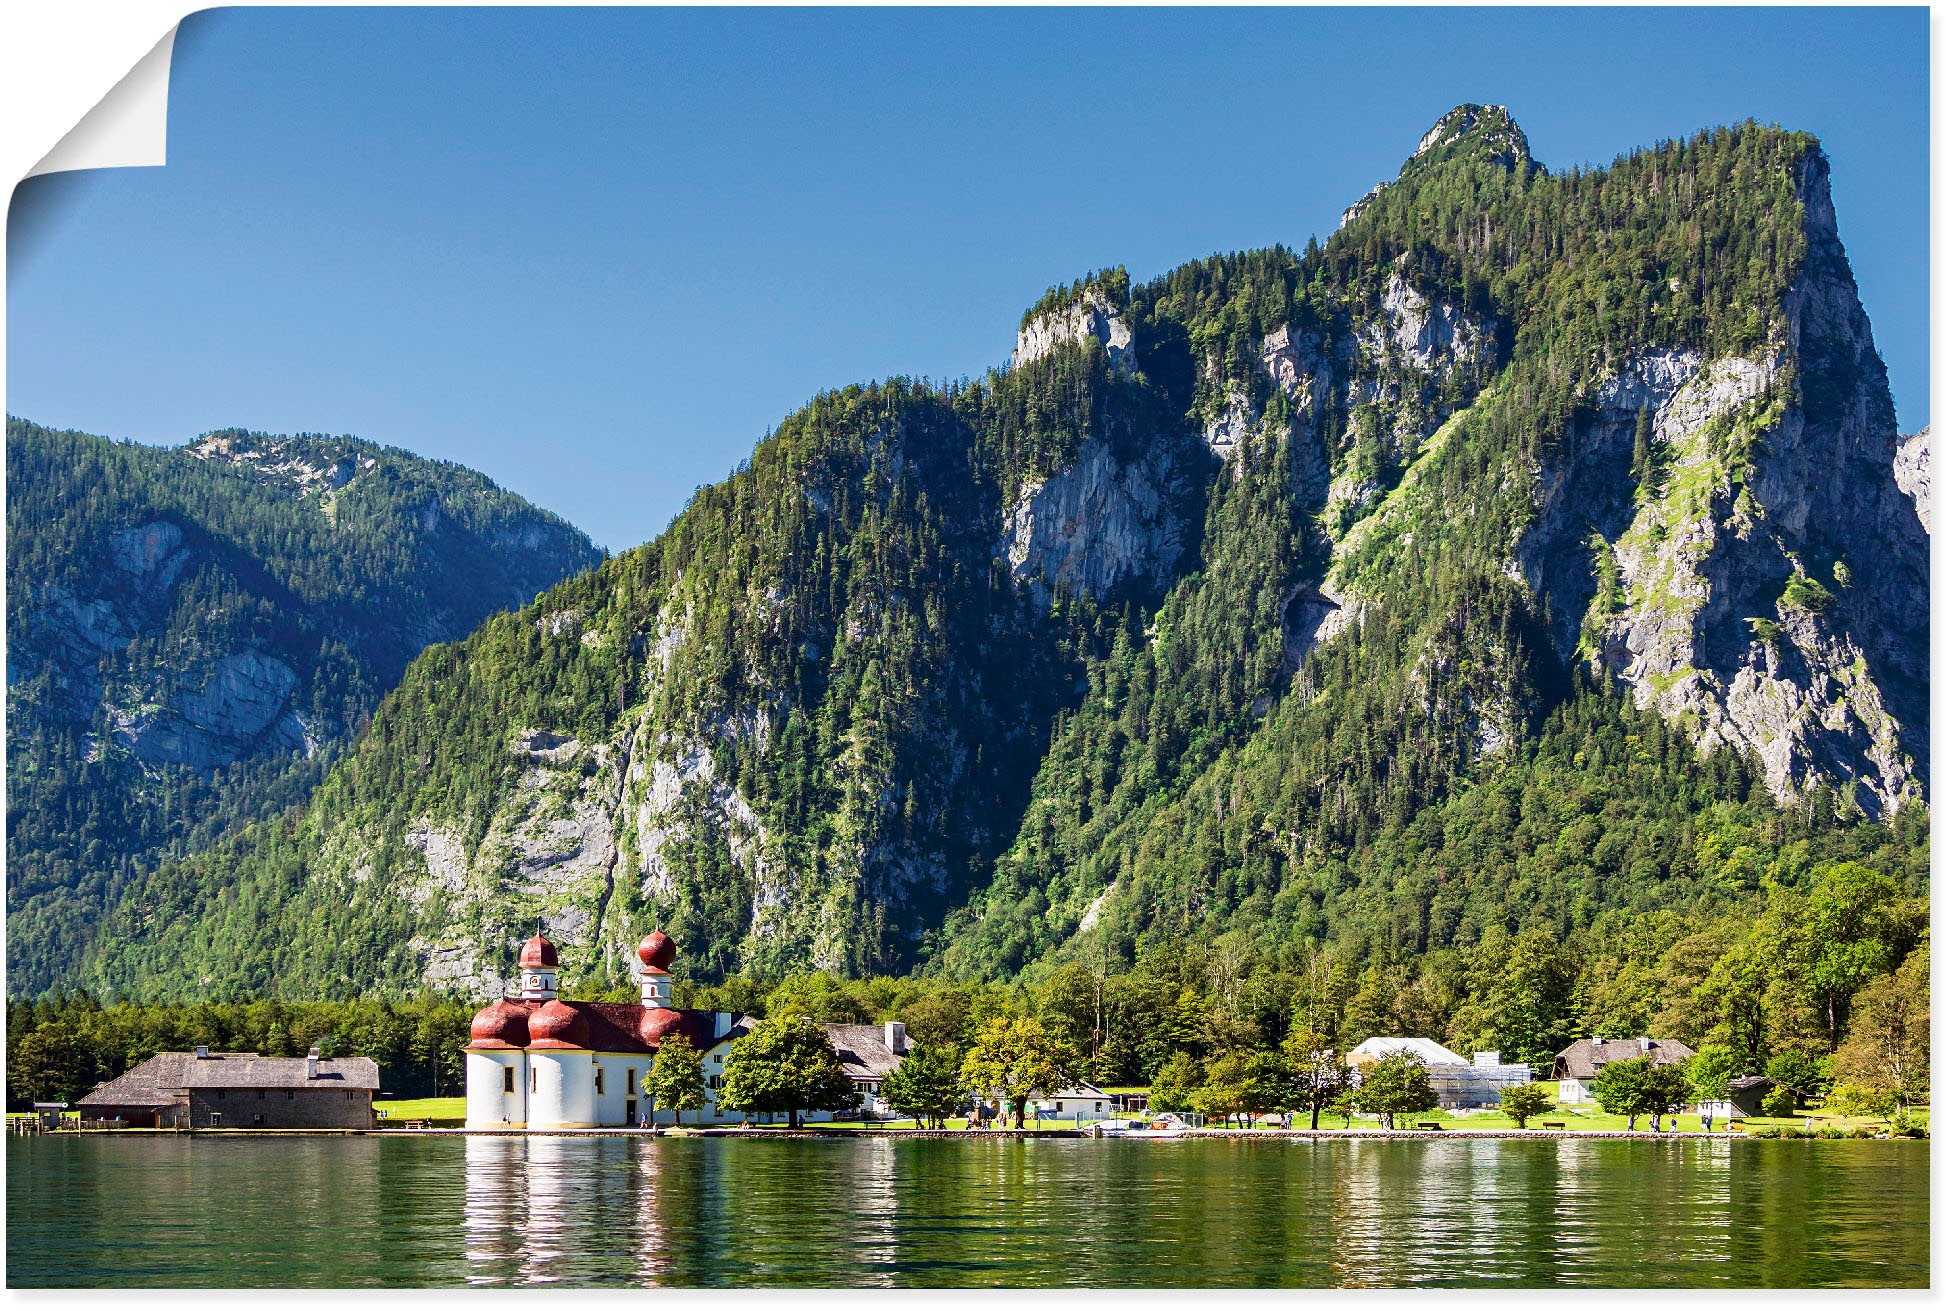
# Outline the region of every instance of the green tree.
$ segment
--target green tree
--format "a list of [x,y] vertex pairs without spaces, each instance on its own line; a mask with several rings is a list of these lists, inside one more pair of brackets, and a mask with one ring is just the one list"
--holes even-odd
[[1627,1116],[1629,1130],[1634,1131],[1637,1117],[1648,1110],[1646,1081],[1653,1062],[1648,1056],[1608,1062],[1599,1070],[1592,1086],[1597,1102],[1606,1114]]
[[63,1025],[51,1023],[41,1025],[9,1043],[7,1070],[9,1101],[20,1104],[42,1101],[73,1101],[92,1087],[92,1064],[86,1046]]
[[1852,995],[1870,979],[1889,970],[1906,926],[1898,911],[1902,899],[1900,886],[1891,878],[1851,860],[1820,868],[1810,894],[1804,900],[1803,929],[1812,946],[1805,979],[1818,992],[1824,1004],[1829,1042],[1837,1041],[1842,1013],[1848,1006]]
[[790,1128],[799,1128],[801,1112],[808,1110],[847,1111],[858,1106],[857,1088],[843,1070],[822,1026],[802,1016],[790,1015],[758,1022],[732,1049],[717,1100],[725,1108],[765,1113],[788,1112]]
[[818,1021],[838,1023],[869,1023],[873,1018],[845,981],[827,972],[819,971],[793,975],[779,982],[766,997],[765,1014],[772,1018],[788,1015],[799,1015]]
[[1730,1048],[1720,1044],[1705,1044],[1683,1063],[1682,1067],[1698,1099],[1705,1101],[1721,1101],[1727,1098],[1729,1082],[1743,1072],[1744,1067],[1742,1057]]
[[881,1097],[899,1113],[929,1127],[943,1127],[944,1120],[959,1106],[963,1098],[959,1075],[959,1062],[951,1047],[914,1047],[884,1080],[881,1087]]
[[1469,1050],[1500,1050],[1507,1059],[1544,1064],[1566,1043],[1575,972],[1560,937],[1534,929],[1509,939],[1502,930],[1489,933],[1472,953],[1469,966],[1470,995],[1457,1020]]
[[1829,1071],[1827,1062],[1800,1047],[1778,1053],[1770,1060],[1764,1070],[1765,1075],[1778,1084],[1790,1087],[1800,1102],[1816,1094],[1828,1083]]
[[702,1054],[682,1033],[670,1033],[663,1037],[650,1067],[641,1078],[640,1090],[648,1104],[652,1119],[658,1105],[673,1110],[680,1125],[682,1111],[702,1108],[705,1102]]
[[1212,1064],[1203,1085],[1190,1094],[1190,1103],[1195,1111],[1212,1121],[1220,1120],[1226,1124],[1247,1105],[1248,1094],[1245,1084],[1245,1056],[1234,1053],[1220,1058]]
[[1360,1112],[1380,1114],[1388,1131],[1395,1128],[1394,1116],[1436,1109],[1438,1102],[1425,1061],[1411,1051],[1397,1051],[1363,1068],[1359,1074],[1354,1096]]
[[1325,1035],[1311,1028],[1301,1028],[1289,1034],[1281,1046],[1290,1081],[1292,1105],[1309,1111],[1311,1129],[1318,1129],[1320,1113],[1335,1101],[1350,1084],[1350,1072],[1342,1057],[1333,1049]]
[[1204,1071],[1188,1052],[1179,1051],[1172,1054],[1157,1071],[1151,1083],[1149,1107],[1160,1112],[1179,1112],[1194,1109],[1193,1094],[1204,1083]]
[[1542,1085],[1535,1083],[1528,1083],[1507,1088],[1501,1093],[1500,1106],[1503,1112],[1511,1118],[1517,1128],[1525,1129],[1529,1118],[1546,1114],[1554,1109],[1554,1103]]
[[960,1074],[964,1085],[1011,1107],[1016,1128],[1024,1127],[1026,1104],[1031,1097],[1056,1093],[1071,1080],[1079,1058],[1073,1048],[1049,1035],[1039,1022],[1030,1018],[1000,1016],[989,1021],[978,1032],[963,1061]]
[[1836,1077],[1864,1085],[1892,1089],[1900,1105],[1906,1108],[1926,1099],[1929,1090],[1930,999],[1929,948],[1922,948],[1911,953],[1894,974],[1880,978],[1865,986],[1854,999],[1850,1032],[1831,1060]]
[[1893,1088],[1873,1084],[1841,1082],[1834,1085],[1825,1099],[1824,1108],[1829,1114],[1868,1118],[1889,1118],[1899,1106],[1899,1095]]
[[1651,1116],[1652,1129],[1661,1132],[1661,1117],[1680,1108],[1694,1098],[1694,1091],[1684,1073],[1681,1063],[1652,1064],[1641,1076],[1640,1095],[1643,1110]]

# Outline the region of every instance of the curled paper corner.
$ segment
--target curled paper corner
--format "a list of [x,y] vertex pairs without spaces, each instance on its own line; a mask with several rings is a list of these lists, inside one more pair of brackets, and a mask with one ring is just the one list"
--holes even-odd
[[167,114],[171,61],[178,27],[172,26],[149,52],[25,176],[32,177],[64,171],[120,167],[163,166],[166,162]]

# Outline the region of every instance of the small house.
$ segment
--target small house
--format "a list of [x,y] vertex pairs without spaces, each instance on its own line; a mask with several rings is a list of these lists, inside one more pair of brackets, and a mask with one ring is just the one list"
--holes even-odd
[[1597,1037],[1577,1041],[1557,1054],[1551,1076],[1560,1084],[1556,1100],[1563,1104],[1587,1103],[1594,1100],[1592,1086],[1601,1069],[1612,1062],[1648,1056],[1656,1065],[1677,1064],[1694,1055],[1694,1051],[1682,1042],[1670,1039],[1643,1037],[1618,1039]]
[[1696,1113],[1716,1119],[1744,1118],[1762,1115],[1762,1102],[1777,1086],[1773,1080],[1761,1075],[1751,1075],[1730,1080],[1722,1099],[1697,1103]]
[[265,1057],[253,1052],[213,1052],[205,1045],[192,1052],[161,1052],[91,1091],[76,1103],[85,1121],[119,1121],[131,1127],[180,1128],[320,1128],[371,1129],[374,1125],[372,1101],[379,1088],[379,1068],[369,1057],[322,1058],[316,1049],[305,1057]]
[[1062,1088],[1052,1095],[1035,1099],[1038,1114],[1046,1118],[1075,1119],[1105,1118],[1114,1112],[1113,1098],[1099,1088],[1087,1083],[1077,1083]]
[[821,1024],[844,1071],[860,1091],[862,1113],[869,1117],[895,1114],[882,1100],[881,1091],[885,1078],[898,1067],[909,1050],[904,1023],[892,1021],[880,1025],[825,1022]]

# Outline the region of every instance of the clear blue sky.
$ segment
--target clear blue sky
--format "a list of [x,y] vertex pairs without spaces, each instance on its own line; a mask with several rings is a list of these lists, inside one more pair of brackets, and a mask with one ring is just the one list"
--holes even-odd
[[1607,162],[1631,147],[1749,117],[1818,133],[1831,153],[1837,211],[1907,431],[1928,421],[1929,62],[1926,10],[1697,10],[214,10],[186,21],[176,48],[167,168],[101,171],[41,185],[9,285],[9,411],[45,423],[170,445],[217,427],[347,432],[475,466],[621,550],[654,536],[699,484],[723,477],[778,420],[821,389],[893,374],[974,376],[1007,356],[1020,312],[1049,284],[1122,262],[1139,281],[1198,255],[1328,235],[1345,206],[1396,168],[1442,111],[1465,100],[1507,104],[1548,166]]

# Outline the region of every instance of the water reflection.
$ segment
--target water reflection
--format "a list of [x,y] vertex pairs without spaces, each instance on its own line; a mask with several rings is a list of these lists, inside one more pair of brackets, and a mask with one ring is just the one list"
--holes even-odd
[[1928,1145],[1564,1141],[778,1141],[514,1137],[223,1141],[49,1138],[8,1143],[8,1278],[16,1286],[588,1285],[706,1287],[871,1286],[1603,1286],[1924,1285],[1928,1278]]

